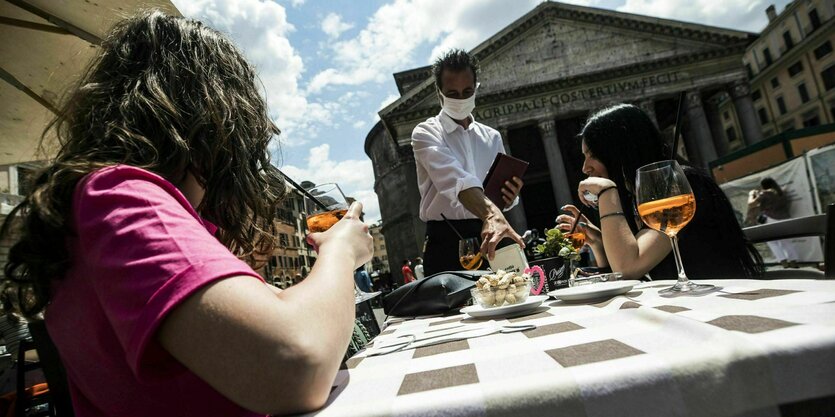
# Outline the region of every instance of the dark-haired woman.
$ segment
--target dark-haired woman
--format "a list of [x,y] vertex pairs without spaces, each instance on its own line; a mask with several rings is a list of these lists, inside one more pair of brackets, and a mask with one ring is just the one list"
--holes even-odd
[[[636,171],[641,166],[669,158],[669,154],[657,128],[643,111],[633,105],[617,105],[601,111],[590,117],[580,134],[584,158],[583,171],[588,177],[579,184],[578,190],[582,203],[592,205],[583,195],[587,191],[598,196],[600,224],[595,226],[583,215],[577,228],[586,233],[586,241],[591,247],[600,266],[610,266],[613,271],[623,273],[625,279],[637,279],[648,273],[652,279],[677,279],[677,274],[670,239],[660,232],[645,227],[636,213],[635,181]],[[737,278],[759,278],[762,273],[762,261],[745,237],[736,219],[731,205],[721,190],[707,174],[696,168],[685,166],[684,171],[696,197],[696,212],[694,218],[679,234],[679,241],[684,267],[689,278],[702,279]],[[557,220],[562,231],[570,228],[580,210],[570,205],[562,208],[571,214],[560,215]]]
[[787,196],[777,182],[772,177],[766,177],[761,180],[759,189],[754,189],[749,192],[748,205],[748,212],[745,221],[745,225],[754,225],[771,221],[783,220],[789,218],[790,204],[791,203]]
[[119,23],[101,45],[101,51],[53,124],[62,145],[57,156],[34,181],[33,191],[16,210],[23,219],[22,236],[11,249],[5,272],[18,290],[22,311],[29,317],[44,309],[46,324],[67,371],[76,416],[243,416],[310,411],[323,405],[351,337],[354,320],[353,270],[369,260],[373,241],[359,217],[363,206],[355,202],[342,220],[326,232],[307,237],[320,255],[307,279],[284,292],[266,284],[250,265],[271,253],[275,243],[274,217],[283,191],[283,177],[269,161],[268,143],[278,132],[256,87],[254,70],[230,41],[200,22],[148,12]]

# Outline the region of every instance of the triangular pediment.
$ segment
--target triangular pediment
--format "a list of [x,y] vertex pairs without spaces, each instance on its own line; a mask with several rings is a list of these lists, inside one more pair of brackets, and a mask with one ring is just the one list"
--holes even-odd
[[[612,11],[546,1],[471,51],[481,60],[480,88],[479,95],[484,96],[514,89],[592,74],[599,74],[644,63],[674,60],[678,57],[692,57],[718,50],[745,48],[756,36],[750,33]],[[412,82],[400,98],[380,112],[382,118],[392,115],[437,106],[431,76],[420,82]],[[417,70],[400,73],[413,76],[425,74]]]
[[663,59],[679,55],[689,55],[706,50],[726,47],[708,43],[678,40],[672,37],[663,37],[651,34],[551,17],[529,30],[500,50],[483,59],[481,66],[480,80],[483,88],[481,92],[487,94],[508,89],[596,72],[600,72],[651,60]]

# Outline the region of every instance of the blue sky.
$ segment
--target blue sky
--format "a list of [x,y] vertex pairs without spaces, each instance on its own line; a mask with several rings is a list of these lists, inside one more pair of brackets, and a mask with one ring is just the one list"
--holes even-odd
[[[338,182],[346,193],[365,203],[366,221],[373,222],[380,218],[371,163],[363,148],[366,135],[377,119],[376,112],[398,96],[392,73],[428,64],[439,52],[452,47],[471,49],[535,7],[541,0],[278,0],[172,0],[185,16],[198,19],[229,35],[257,68],[272,116],[283,133],[274,146],[274,160],[278,166],[297,181]],[[765,7],[774,3],[780,12],[789,0],[573,0],[569,3],[756,32],[766,25]]]

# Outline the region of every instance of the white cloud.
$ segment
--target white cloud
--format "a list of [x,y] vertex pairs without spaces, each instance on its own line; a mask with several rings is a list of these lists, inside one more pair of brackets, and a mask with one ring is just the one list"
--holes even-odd
[[354,27],[352,23],[343,22],[341,16],[335,13],[330,13],[321,21],[321,30],[325,33],[332,39],[336,39],[344,32]]
[[227,34],[243,52],[249,62],[255,66],[264,88],[264,92],[272,117],[282,132],[280,139],[283,146],[298,146],[308,143],[312,138],[316,138],[321,128],[334,123],[332,107],[329,103],[310,102],[303,91],[298,88],[304,69],[303,61],[297,50],[292,46],[287,35],[296,28],[288,22],[285,7],[272,1],[249,0],[172,0],[184,16],[198,19]]
[[[764,9],[775,0],[626,0],[624,4],[617,8],[618,11],[699,23],[708,25],[755,32],[762,30],[768,22]],[[786,2],[778,0],[777,4]]]
[[315,93],[330,85],[358,85],[368,82],[387,82],[393,72],[405,69],[412,65],[414,52],[419,46],[440,44],[446,47],[457,47],[470,49],[494,34],[517,18],[530,11],[540,0],[509,1],[461,0],[456,1],[442,0],[394,0],[394,2],[383,5],[371,16],[366,27],[362,29],[356,37],[331,43],[334,66],[321,71],[312,78],[307,87],[308,91]]
[[308,181],[318,184],[332,182],[338,183],[346,195],[354,198],[363,203],[363,209],[366,223],[373,223],[380,219],[380,211],[378,199],[373,189],[375,183],[372,164],[369,159],[335,161],[330,158],[330,145],[323,144],[309,149],[306,168],[289,165],[283,167],[282,171],[297,182]]
[[[297,8],[303,5],[306,1],[307,0],[275,0],[285,4],[289,3],[292,7]],[[178,0],[174,0],[172,1],[176,1]]]

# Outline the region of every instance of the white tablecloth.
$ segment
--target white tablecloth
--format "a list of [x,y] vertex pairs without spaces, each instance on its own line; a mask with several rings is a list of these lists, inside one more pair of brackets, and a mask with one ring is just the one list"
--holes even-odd
[[[498,321],[502,324],[535,324],[538,328],[522,333],[498,334],[367,358],[364,351],[348,361],[348,369],[340,371],[327,406],[313,415],[326,416],[669,416],[778,416],[801,401],[835,396],[835,281],[791,280],[765,281],[743,280],[706,281],[723,287],[721,291],[702,296],[660,297],[657,290],[672,285],[672,281],[642,283],[626,294],[592,304],[573,304],[550,300],[531,315]],[[400,334],[430,331],[460,325],[477,326],[484,322],[461,315],[447,317],[415,319],[390,324],[377,340],[384,341]]]

